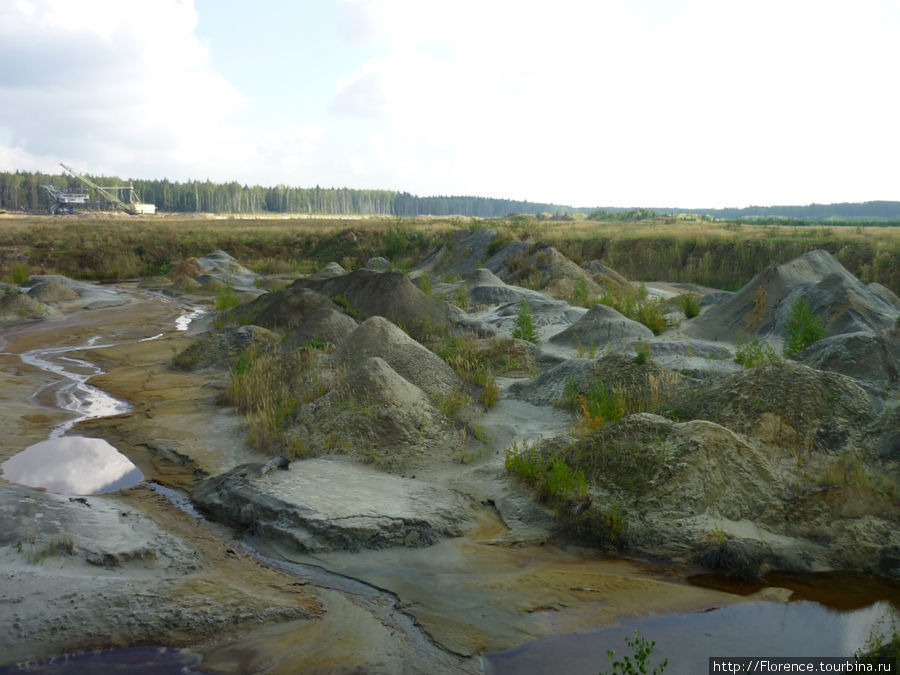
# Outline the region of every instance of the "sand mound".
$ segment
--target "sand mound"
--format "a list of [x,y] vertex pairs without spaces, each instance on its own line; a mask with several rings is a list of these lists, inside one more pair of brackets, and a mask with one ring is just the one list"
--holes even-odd
[[40,281],[30,288],[29,295],[36,300],[47,304],[52,303],[77,301],[80,297],[74,289],[67,285],[51,279]]
[[540,442],[536,450],[546,463],[561,457],[571,468],[582,471],[591,487],[591,496],[562,520],[564,531],[578,540],[617,546],[651,556],[692,560],[742,578],[756,578],[768,567],[795,571],[815,569],[852,569],[884,573],[896,566],[896,552],[900,539],[900,508],[887,493],[862,485],[822,488],[805,477],[800,478],[795,457],[773,455],[721,425],[701,419],[679,424],[655,415],[642,413],[629,416],[574,439],[563,436]]
[[299,347],[314,339],[337,345],[356,328],[357,322],[346,314],[326,296],[295,283],[284,290],[262,295],[251,302],[234,308],[229,311],[229,316],[234,318],[240,323],[250,323],[280,331],[286,335],[285,347]]
[[320,270],[314,274],[313,274],[311,278],[317,280],[327,279],[347,275],[347,270],[339,264],[335,262],[329,262]]
[[868,283],[868,288],[888,302],[896,309],[900,310],[900,298],[887,287],[877,282]]
[[744,371],[673,401],[674,412],[682,418],[711,420],[770,445],[797,451],[840,451],[858,446],[863,429],[876,419],[876,411],[868,394],[850,378],[840,374],[818,370],[790,361],[780,361]]
[[331,363],[354,369],[371,357],[380,357],[404,378],[432,396],[449,396],[460,390],[465,390],[465,383],[442,359],[411,338],[399,328],[383,317],[376,316],[366,320],[347,336],[330,357]]
[[799,297],[806,298],[815,314],[825,325],[827,336],[864,330],[875,331],[890,327],[898,313],[890,303],[857,279],[826,251],[814,250],[784,264],[769,267],[755,277],[735,295],[711,307],[684,327],[685,334],[706,339],[727,340],[775,334],[783,336],[791,305]]
[[[589,295],[599,295],[603,291],[602,287],[593,280],[590,274],[566,257],[552,246],[546,246],[532,253],[509,258],[503,263],[508,271],[507,275],[500,274],[501,278],[513,283],[528,279],[531,285],[535,285],[541,288],[548,288],[553,282],[557,282],[557,288],[564,290],[571,289],[573,284],[580,279],[584,279],[586,284]],[[559,284],[562,280],[570,283]],[[557,297],[570,297],[568,295]]]
[[492,245],[500,242],[496,230],[490,229],[483,229],[472,232],[465,230],[461,230],[451,233],[447,242],[427,259],[415,270],[414,274],[420,274],[425,273],[458,276],[467,276],[482,265],[490,257]]
[[575,347],[580,345],[602,347],[612,342],[630,342],[634,340],[649,339],[653,337],[652,331],[645,326],[624,316],[613,308],[598,304],[593,307],[583,316],[570,326],[550,338],[551,343]]
[[885,384],[894,384],[900,382],[900,336],[887,333],[880,335],[864,332],[858,332],[837,335],[819,340],[802,352],[791,357],[806,365],[814,368],[838,373],[860,380],[878,385]]
[[597,382],[602,382],[608,391],[619,391],[625,400],[626,411],[649,410],[671,399],[682,385],[679,374],[658,364],[651,359],[642,364],[634,363],[633,357],[619,354],[610,354],[596,361],[588,359],[568,359],[529,381],[513,383],[508,389],[510,396],[537,405],[550,405],[565,402],[567,381],[580,393],[588,392]]
[[211,274],[215,273],[227,275],[256,276],[252,271],[242,266],[239,262],[226,252],[221,250],[217,250],[202,257],[195,259],[199,268],[204,272]]
[[253,325],[246,325],[235,329],[221,333],[206,336],[192,344],[179,354],[174,357],[173,363],[180,368],[190,370],[215,365],[222,367],[228,367],[233,359],[244,349],[252,344],[265,345],[276,345],[280,343],[279,337],[267,329]]
[[522,301],[546,302],[547,297],[540,292],[507,284],[485,268],[479,268],[472,273],[467,280],[469,299],[473,303],[483,305],[493,305],[511,303],[518,303]]
[[642,510],[652,510],[657,518],[665,517],[680,518],[708,514],[736,520],[760,518],[772,502],[775,470],[764,453],[753,448],[728,429],[708,421],[677,423],[649,413],[638,413],[608,425],[567,445],[563,454],[570,465],[583,471],[590,482],[625,499]]
[[379,256],[368,259],[365,269],[377,272],[387,272],[391,270],[392,265],[386,258]]
[[447,312],[443,304],[425,294],[413,284],[405,274],[388,272],[380,273],[367,270],[357,270],[349,274],[326,279],[299,279],[294,285],[308,288],[333,298],[342,297],[362,319],[381,315],[395,323],[402,323],[407,329],[414,331],[424,326],[434,327],[447,324]]
[[61,315],[58,310],[23,293],[5,293],[0,296],[0,319],[7,321],[16,321],[42,319],[55,317]]
[[597,260],[592,260],[584,265],[584,268],[591,273],[594,281],[603,286],[618,286],[622,287],[633,288],[629,281],[622,275],[612,268],[604,264]]
[[446,458],[460,441],[448,419],[435,408],[425,393],[400,375],[382,358],[369,357],[349,372],[341,383],[331,391],[300,408],[289,436],[289,443],[303,447],[348,454],[361,461],[374,464],[381,469],[399,472],[417,464],[423,459]]

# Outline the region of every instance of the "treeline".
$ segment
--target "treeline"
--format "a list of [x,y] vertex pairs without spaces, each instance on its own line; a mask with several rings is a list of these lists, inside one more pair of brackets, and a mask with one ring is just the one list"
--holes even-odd
[[[143,202],[156,204],[158,210],[171,212],[320,214],[335,215],[386,215],[405,216],[436,215],[441,216],[456,215],[486,218],[501,217],[511,212],[532,214],[572,212],[570,207],[521,201],[464,196],[441,196],[421,197],[405,192],[341,188],[305,188],[280,185],[272,187],[242,185],[238,182],[216,183],[205,181],[174,182],[166,179],[125,181],[115,177],[90,177],[102,187],[132,184]],[[46,211],[50,204],[49,194],[39,187],[44,184],[70,188],[83,187],[74,176],[20,171],[14,173],[0,172],[0,210]]]
[[773,206],[754,206],[739,208],[723,208],[719,209],[666,207],[653,209],[608,207],[594,210],[577,209],[577,212],[587,212],[590,219],[605,220],[637,220],[651,218],[656,215],[691,214],[727,220],[747,220],[762,224],[801,224],[805,221],[825,222],[830,220],[845,221],[865,221],[869,222],[900,221],[900,201],[871,201],[871,202]]

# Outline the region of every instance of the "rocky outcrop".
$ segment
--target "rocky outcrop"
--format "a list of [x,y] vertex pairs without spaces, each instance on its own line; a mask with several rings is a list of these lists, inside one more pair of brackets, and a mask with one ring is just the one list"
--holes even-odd
[[[119,291],[71,279],[61,275],[33,275],[20,285],[27,289],[29,294],[35,293],[35,299],[40,301],[42,297],[47,299],[42,302],[59,303],[65,303],[67,309],[77,308],[93,310],[121,306],[130,302],[128,296]],[[61,287],[68,288],[70,292],[64,291]]]
[[839,373],[861,381],[879,386],[897,384],[900,380],[900,336],[888,332],[878,335],[867,332],[856,332],[836,335],[819,340],[803,351],[791,356],[796,360],[813,368]]
[[233,359],[244,349],[253,344],[261,346],[274,346],[280,343],[279,337],[270,331],[259,326],[247,325],[220,333],[208,335],[195,342],[174,357],[173,361],[175,365],[186,370],[202,368],[213,365],[228,367]]
[[420,480],[389,475],[364,467],[330,459],[315,459],[292,463],[287,471],[272,471],[260,476],[261,465],[244,465],[200,484],[193,495],[196,503],[219,518],[246,527],[250,533],[265,538],[273,538],[302,552],[353,551],[401,546],[414,547],[429,546],[442,538],[462,535],[470,525],[465,502],[455,493]]

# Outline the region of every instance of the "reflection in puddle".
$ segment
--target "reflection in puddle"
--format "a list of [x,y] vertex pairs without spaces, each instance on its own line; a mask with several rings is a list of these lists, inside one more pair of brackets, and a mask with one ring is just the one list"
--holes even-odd
[[128,404],[87,383],[89,378],[103,371],[93,363],[67,355],[72,351],[96,349],[109,345],[98,345],[99,335],[80,345],[36,349],[20,354],[21,361],[64,378],[47,385],[34,393],[33,398],[54,394],[56,406],[76,414],[73,418],[65,421],[51,430],[48,440],[32,445],[1,464],[2,475],[6,480],[63,494],[90,494],[113,491],[136,484],[144,477],[133,463],[104,440],[64,435],[76,424],[84,420],[124,413],[132,410]]
[[136,484],[143,479],[143,475],[135,465],[105,440],[73,436],[51,439],[30,446],[2,464],[3,476],[6,480],[33,487],[42,487],[52,492],[67,494],[92,494],[113,491]]
[[612,649],[620,656],[629,652],[624,642],[637,628],[643,637],[657,642],[651,659],[654,664],[668,657],[667,675],[707,672],[709,656],[746,656],[847,657],[863,646],[872,632],[886,634],[900,614],[889,603],[879,602],[853,612],[840,612],[828,609],[814,602],[801,601],[792,603],[764,602],[742,603],[707,612],[671,615],[631,621],[590,632],[550,636],[536,639],[518,648],[488,655],[488,672],[521,674],[555,672],[595,674],[607,666],[606,651]]

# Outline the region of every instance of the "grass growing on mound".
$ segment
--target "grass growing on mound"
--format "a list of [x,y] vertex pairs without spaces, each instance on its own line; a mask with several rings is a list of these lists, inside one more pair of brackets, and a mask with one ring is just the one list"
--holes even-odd
[[231,367],[225,393],[226,400],[246,415],[249,442],[252,447],[270,452],[290,450],[287,435],[297,409],[301,403],[317,398],[330,390],[330,384],[320,377],[317,371],[316,360],[319,351],[314,343],[289,354],[283,354],[276,346],[252,344],[239,354]]
[[675,300],[677,305],[689,320],[699,315],[701,309],[699,297],[696,293],[689,292],[678,296]]
[[499,395],[499,390],[493,370],[482,354],[478,350],[476,338],[472,335],[459,336],[445,332],[438,343],[433,346],[433,352],[449,364],[460,377],[482,389],[481,398],[482,404],[489,408],[496,405]]
[[611,307],[628,318],[639,322],[647,327],[656,335],[661,334],[667,327],[665,316],[665,305],[663,299],[650,297],[643,285],[636,291],[625,288],[608,288],[598,299],[599,303]]
[[734,360],[746,369],[754,368],[769,362],[778,362],[779,356],[771,346],[767,344],[761,344],[756,337],[751,342],[745,343],[737,347]]

